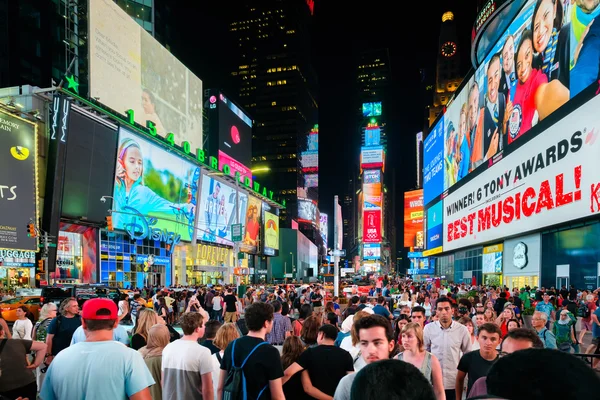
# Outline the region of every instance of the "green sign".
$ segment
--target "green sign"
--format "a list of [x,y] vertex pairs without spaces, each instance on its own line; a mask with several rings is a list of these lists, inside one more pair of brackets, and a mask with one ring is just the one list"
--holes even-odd
[[[168,146],[184,157],[192,160],[204,166],[232,177],[237,180],[250,191],[254,192],[276,203],[278,202],[273,199],[274,192],[263,186],[259,182],[253,181],[247,177],[241,177],[239,172],[232,173],[230,166],[225,163],[220,170],[217,157],[208,155],[203,149],[192,149],[190,143],[185,141],[180,144],[176,144],[174,139],[175,135],[171,132],[167,133],[165,137],[158,135],[155,125],[152,121],[146,121],[146,127],[137,126],[135,122],[134,110],[130,109],[126,111],[126,116],[122,116],[102,108],[96,104],[89,101],[79,96],[74,90],[74,88],[67,87],[72,90],[66,90],[70,95],[87,104],[110,116],[122,124],[127,125],[127,127],[145,135],[155,139]],[[285,199],[280,205],[286,208]]]
[[235,242],[241,242],[242,240],[242,224],[233,224],[231,225],[232,235],[232,240]]

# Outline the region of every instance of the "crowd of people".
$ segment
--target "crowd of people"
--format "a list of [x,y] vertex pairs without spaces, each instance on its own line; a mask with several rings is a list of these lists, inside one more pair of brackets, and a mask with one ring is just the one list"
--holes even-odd
[[[87,300],[80,311],[76,298],[65,299],[58,309],[53,303],[43,305],[38,322],[28,325],[25,309],[20,313],[11,333],[4,323],[0,325],[0,392],[2,399],[201,399],[333,399],[337,400],[395,398],[410,399],[453,399],[492,398],[521,399],[555,398],[561,392],[565,398],[593,398],[600,390],[600,379],[585,362],[569,353],[579,353],[585,330],[592,330],[593,342],[586,351],[597,354],[600,337],[600,311],[597,294],[574,290],[516,289],[511,292],[507,288],[423,285],[385,277],[374,284],[369,296],[352,296],[345,305],[318,285],[251,287],[240,297],[234,288],[143,289],[118,302],[100,298]],[[530,329],[524,325],[524,312],[534,310]],[[575,332],[577,316],[582,316],[582,333]]]

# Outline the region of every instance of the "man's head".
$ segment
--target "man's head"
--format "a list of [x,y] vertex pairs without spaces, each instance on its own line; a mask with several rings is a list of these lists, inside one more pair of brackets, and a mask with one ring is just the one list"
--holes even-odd
[[477,327],[478,327],[482,326],[485,322],[485,317],[483,312],[477,311],[476,315],[475,316],[475,323]]
[[515,44],[513,35],[508,35],[502,49],[502,59],[503,69],[506,74],[511,74],[514,70],[514,64]]
[[502,334],[501,330],[496,324],[492,323],[485,323],[479,327],[478,333],[478,337],[477,337],[482,353],[490,354],[493,353],[500,342],[500,338]]
[[435,396],[431,385],[419,369],[408,363],[396,360],[383,360],[383,361],[371,363],[360,370],[356,375],[351,391],[351,399],[356,400],[389,399],[420,400],[435,400]]
[[185,312],[180,319],[180,325],[183,331],[184,335],[189,336],[197,336],[197,338],[203,337],[205,332],[205,328],[203,323],[204,317],[200,313],[192,312]]
[[550,298],[550,294],[546,292],[546,293],[543,294],[543,301],[545,302],[549,302]]
[[384,305],[386,301],[384,297],[382,296],[378,296],[377,301],[378,304],[380,305]]
[[273,307],[271,304],[259,302],[255,302],[247,307],[245,313],[245,317],[246,325],[249,331],[258,332],[265,329],[267,334],[271,331],[274,311]]
[[546,325],[548,318],[547,314],[543,312],[535,311],[532,317],[532,325],[535,329],[540,330]]
[[468,115],[468,121],[469,123],[468,126],[471,131],[476,124],[476,120],[479,112],[479,88],[477,82],[474,82],[471,87],[469,91],[469,95],[468,100],[469,104]]
[[329,324],[325,324],[320,327],[318,331],[317,342],[319,345],[324,344],[333,344],[337,338],[338,332],[337,328],[334,326]]
[[536,332],[530,329],[524,328],[519,328],[509,332],[502,342],[501,347],[501,354],[506,355],[521,350],[531,348],[536,348],[540,349],[545,347],[543,343]]
[[351,297],[350,302],[353,305],[355,305],[359,303],[359,297],[355,295]]
[[575,0],[577,7],[579,7],[584,13],[589,14],[590,14],[596,10],[600,3],[600,0]]
[[394,347],[393,332],[390,322],[382,316],[378,315],[369,315],[358,320],[353,327],[355,334],[358,338],[362,356],[367,364],[377,361],[388,359],[390,354]]
[[367,304],[367,300],[368,300],[367,296],[363,295],[361,296],[360,297],[360,304]]
[[[486,379],[488,393],[503,398],[514,400],[578,399],[589,399],[596,398],[600,392],[600,379],[594,370],[583,361],[567,353],[551,349],[526,349],[500,358],[491,368]],[[562,369],[556,366],[565,366]]]
[[205,335],[206,339],[213,340],[216,336],[216,334],[219,329],[223,324],[220,322],[216,320],[211,320],[205,323]]
[[498,91],[501,74],[500,56],[498,52],[491,57],[488,65],[487,72],[487,81],[488,87],[487,94],[488,100],[492,103],[496,103],[498,96]]
[[417,323],[423,327],[425,322],[425,314],[426,310],[421,306],[416,306],[412,309],[411,314],[411,322]]
[[104,330],[111,330],[115,329],[118,323],[118,310],[116,305],[112,300],[104,298],[96,298],[85,301],[82,312],[82,321],[83,329],[90,332]]
[[79,308],[77,300],[75,297],[71,297],[62,301],[59,308],[59,313],[62,315],[68,316],[72,316],[78,314],[79,314]]
[[281,312],[282,308],[282,304],[279,300],[275,300],[270,302],[273,307],[274,313],[278,313]]
[[444,296],[439,298],[436,303],[436,314],[438,317],[440,322],[444,324],[450,323],[452,318],[453,312],[452,307],[452,303],[450,299]]

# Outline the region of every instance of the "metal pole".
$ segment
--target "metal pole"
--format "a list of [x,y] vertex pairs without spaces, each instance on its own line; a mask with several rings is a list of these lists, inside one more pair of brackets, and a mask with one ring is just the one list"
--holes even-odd
[[340,245],[338,242],[338,232],[339,226],[338,215],[337,211],[338,203],[338,197],[336,194],[334,197],[334,206],[333,210],[334,216],[334,273],[334,296],[339,296],[339,270],[338,266],[339,262],[339,258],[337,250],[339,250]]
[[[235,180],[236,182],[236,193],[235,214],[235,218],[236,224],[239,224],[239,177],[236,176]],[[237,268],[239,260],[238,259],[239,246],[237,241],[234,241],[234,268]],[[239,285],[238,288],[239,290]]]

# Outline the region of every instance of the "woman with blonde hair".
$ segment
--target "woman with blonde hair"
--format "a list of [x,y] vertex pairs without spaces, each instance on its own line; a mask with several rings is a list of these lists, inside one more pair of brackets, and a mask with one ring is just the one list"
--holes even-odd
[[[222,359],[225,350],[229,344],[240,337],[236,324],[230,322],[222,325],[217,331],[213,343],[220,351],[212,355],[213,369],[212,374],[213,386],[214,388],[218,387],[220,375],[220,368]],[[217,400],[217,392],[215,389],[214,394],[214,399]]]
[[157,313],[153,310],[148,308],[144,308],[139,310],[138,314],[137,323],[136,327],[134,329],[134,333],[131,339],[131,349],[138,350],[147,345],[148,337],[148,333],[152,326],[158,324],[163,325],[167,324],[163,319],[159,317]]
[[151,395],[153,400],[162,400],[162,377],[161,373],[162,353],[165,347],[169,344],[170,338],[169,330],[165,324],[155,324],[148,330],[147,337],[147,344],[138,350],[142,356],[153,378],[156,383],[149,387]]
[[516,317],[513,309],[509,307],[512,303],[506,303],[503,312],[498,316],[494,322],[496,325],[500,327],[502,333],[501,338],[504,338],[508,333],[508,321],[512,319],[516,319]]
[[402,340],[404,351],[398,354],[395,358],[411,364],[421,371],[433,387],[434,392],[437,400],[445,400],[446,398],[443,384],[441,364],[437,358],[432,354],[424,349],[424,343],[423,330],[420,324],[416,323],[408,323],[402,330]]

